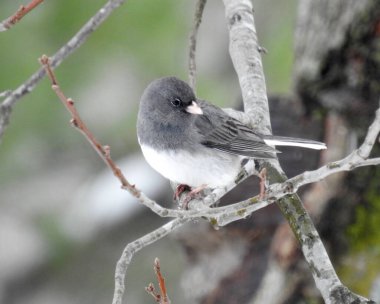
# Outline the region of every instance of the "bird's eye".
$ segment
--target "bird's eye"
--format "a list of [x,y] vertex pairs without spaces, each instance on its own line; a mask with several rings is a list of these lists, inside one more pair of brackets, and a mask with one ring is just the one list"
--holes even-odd
[[171,101],[171,103],[174,107],[178,107],[182,106],[182,102],[181,99],[177,98],[175,98],[175,99]]

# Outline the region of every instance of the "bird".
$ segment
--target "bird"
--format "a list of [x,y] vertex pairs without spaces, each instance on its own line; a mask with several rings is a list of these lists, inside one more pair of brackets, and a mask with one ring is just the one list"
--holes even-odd
[[176,77],[164,77],[152,81],[145,89],[140,100],[137,118],[137,138],[145,159],[149,165],[167,179],[180,185],[177,191],[182,191],[187,188],[193,189],[194,194],[206,188],[216,188],[223,187],[234,181],[241,169],[242,161],[246,159],[274,159],[279,151],[274,147],[279,146],[291,146],[321,150],[327,148],[324,143],[312,140],[262,134],[245,125],[238,120],[228,115],[225,111],[209,102],[196,97],[192,88],[185,82]]

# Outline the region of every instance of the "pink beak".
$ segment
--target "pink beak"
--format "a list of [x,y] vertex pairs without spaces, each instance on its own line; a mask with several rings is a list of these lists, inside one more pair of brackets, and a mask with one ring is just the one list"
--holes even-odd
[[187,110],[185,111],[191,114],[200,115],[204,114],[203,113],[203,112],[201,108],[199,106],[195,101],[192,101],[191,105],[187,106],[185,110]]

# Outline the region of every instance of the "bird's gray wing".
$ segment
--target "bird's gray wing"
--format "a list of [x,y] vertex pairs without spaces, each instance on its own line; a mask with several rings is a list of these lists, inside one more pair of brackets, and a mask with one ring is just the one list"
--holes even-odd
[[274,158],[277,150],[265,143],[262,137],[235,119],[229,116],[222,110],[206,102],[198,101],[204,113],[203,115],[198,115],[195,121],[194,125],[200,137],[201,142],[204,146],[225,152],[238,155],[256,158]]

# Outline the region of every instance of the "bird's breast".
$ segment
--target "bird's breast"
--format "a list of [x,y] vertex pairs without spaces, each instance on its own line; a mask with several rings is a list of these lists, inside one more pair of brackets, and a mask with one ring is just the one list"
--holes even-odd
[[189,151],[181,149],[171,150],[160,150],[154,149],[148,145],[141,144],[141,149],[146,160],[155,170],[168,179],[175,182],[188,185],[192,187],[197,187],[203,185],[207,185],[211,188],[221,187],[233,182],[240,170],[241,159],[239,157],[204,147],[200,145],[197,150]]

